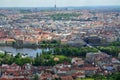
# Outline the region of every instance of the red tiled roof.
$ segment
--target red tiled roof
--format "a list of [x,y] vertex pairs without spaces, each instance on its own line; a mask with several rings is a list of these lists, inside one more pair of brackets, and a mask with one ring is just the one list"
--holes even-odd
[[60,77],[61,79],[62,80],[73,80],[72,76],[64,76]]

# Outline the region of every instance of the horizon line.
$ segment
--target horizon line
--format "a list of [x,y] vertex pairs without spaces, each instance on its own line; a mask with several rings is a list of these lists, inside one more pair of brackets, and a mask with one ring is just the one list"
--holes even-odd
[[[19,8],[26,8],[24,7],[29,8],[54,8],[54,6],[0,6],[0,8],[16,8],[14,7]],[[57,6],[57,8],[64,8],[77,7],[120,7],[120,5],[96,5],[94,6]]]

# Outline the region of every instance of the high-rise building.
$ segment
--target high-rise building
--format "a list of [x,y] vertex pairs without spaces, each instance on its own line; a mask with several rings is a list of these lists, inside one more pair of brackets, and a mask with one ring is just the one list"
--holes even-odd
[[55,6],[54,4],[55,11],[57,7],[56,4],[56,0],[55,1]]
[[54,6],[55,10],[56,8],[56,3]]

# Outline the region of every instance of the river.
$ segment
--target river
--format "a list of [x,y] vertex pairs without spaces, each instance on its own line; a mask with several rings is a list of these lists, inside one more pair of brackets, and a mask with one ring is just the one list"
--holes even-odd
[[25,48],[16,49],[16,48],[5,46],[0,46],[0,51],[5,51],[13,54],[14,55],[18,54],[16,53],[26,54],[31,57],[35,57],[36,55],[36,53],[41,54],[42,50],[49,51],[48,47],[47,49],[43,49],[37,48],[38,49]]

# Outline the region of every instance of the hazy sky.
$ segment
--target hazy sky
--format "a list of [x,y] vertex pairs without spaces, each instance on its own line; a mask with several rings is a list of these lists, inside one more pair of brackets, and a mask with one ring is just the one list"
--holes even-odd
[[72,6],[103,6],[116,5],[120,5],[120,0],[55,0],[57,1],[53,0],[0,0],[0,7],[53,7],[56,1],[56,5],[59,7]]

